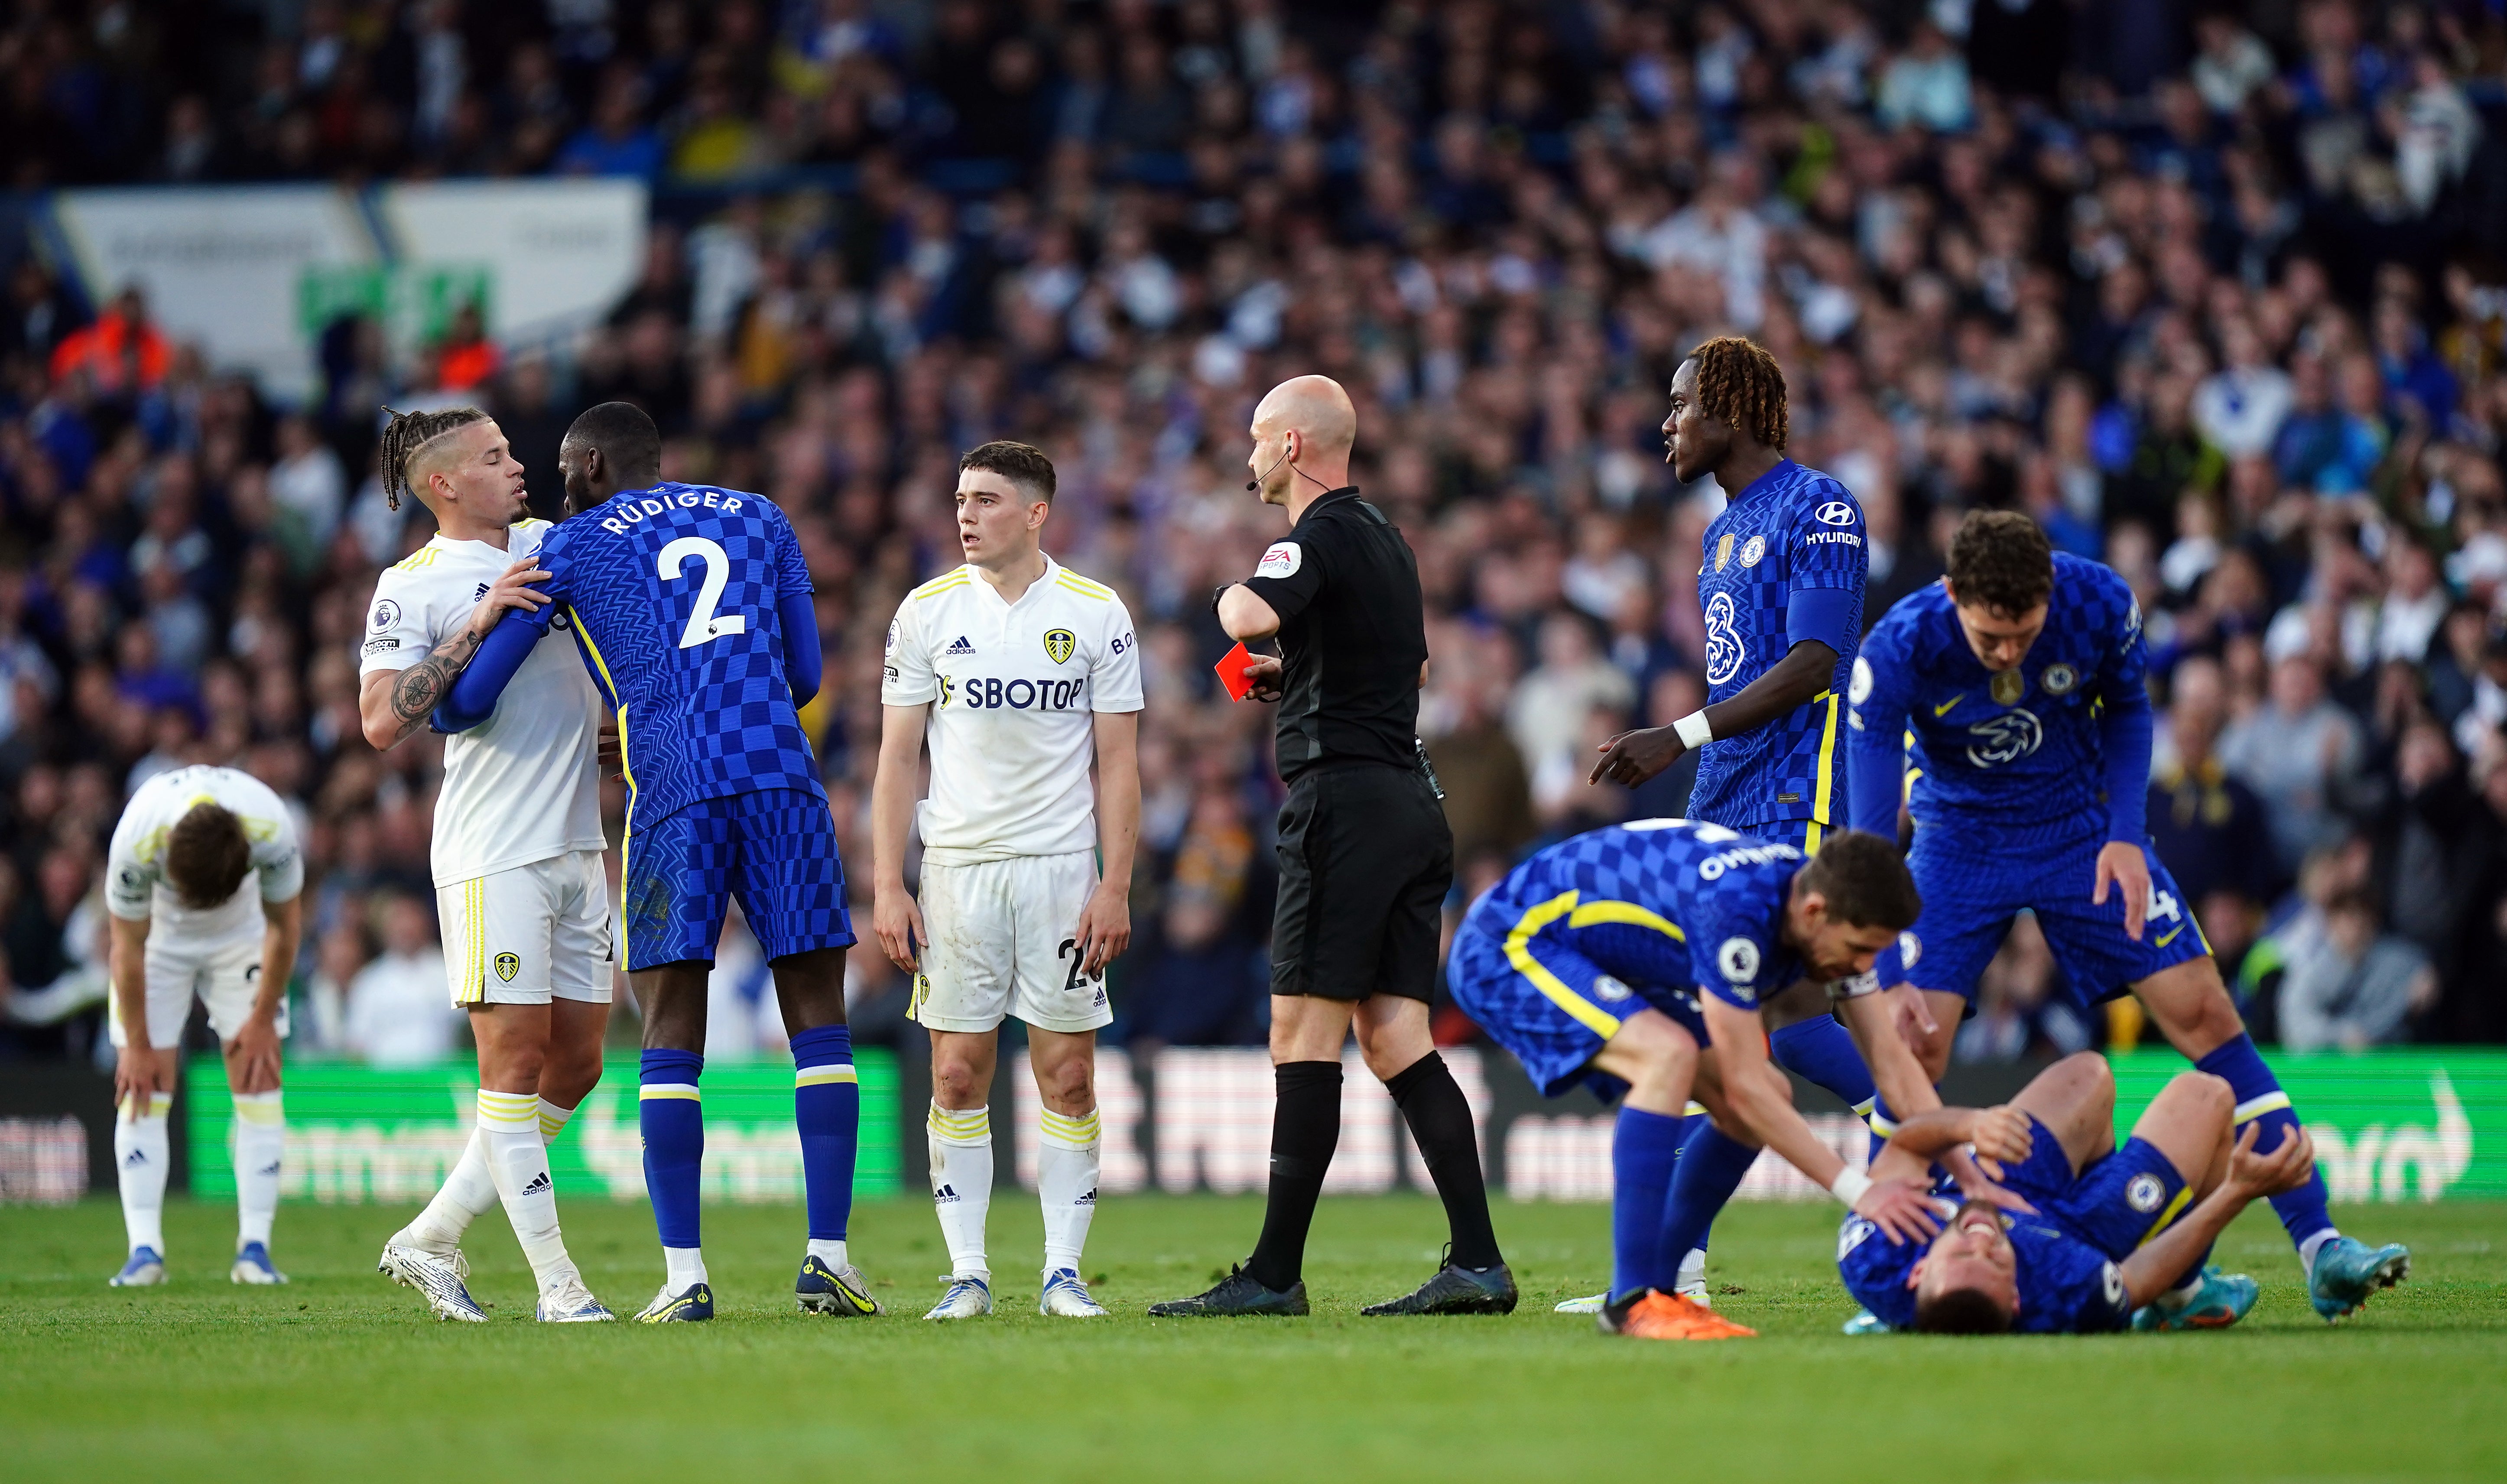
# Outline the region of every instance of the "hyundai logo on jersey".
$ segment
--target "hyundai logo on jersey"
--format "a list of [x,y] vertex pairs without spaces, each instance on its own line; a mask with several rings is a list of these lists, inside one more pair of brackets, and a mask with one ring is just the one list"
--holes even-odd
[[1819,506],[1815,512],[1817,520],[1832,525],[1851,525],[1857,518],[1853,505],[1844,501],[1828,501]]

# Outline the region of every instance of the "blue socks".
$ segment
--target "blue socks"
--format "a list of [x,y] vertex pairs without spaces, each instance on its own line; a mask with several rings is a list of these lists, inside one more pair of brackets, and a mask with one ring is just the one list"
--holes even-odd
[[1674,1285],[1677,1264],[1688,1249],[1666,1253],[1660,1241],[1665,1207],[1682,1151],[1682,1137],[1686,1122],[1682,1117],[1645,1111],[1622,1104],[1616,1119],[1613,1147],[1614,1195],[1613,1213],[1614,1269],[1610,1293],[1615,1298],[1647,1286],[1669,1291]]
[[845,1240],[853,1195],[859,1113],[859,1090],[848,1027],[832,1026],[805,1031],[790,1037],[790,1048],[796,1068],[795,1111],[803,1158],[809,1238],[817,1242]]
[[1849,1032],[1831,1015],[1822,1015],[1789,1025],[1770,1033],[1771,1058],[1779,1065],[1835,1095],[1860,1116],[1866,1115],[1875,1095],[1875,1085]]
[[[2265,1126],[2256,1142],[2259,1153],[2275,1146],[2300,1125],[2289,1098],[2258,1053],[2250,1035],[2242,1032],[2196,1063],[2197,1069],[2222,1077],[2231,1085],[2236,1105],[2234,1119],[2239,1131],[2248,1122],[2260,1120]],[[2319,1170],[2311,1173],[2307,1184],[2270,1199],[2293,1243],[2306,1254],[2309,1238],[2336,1230],[2327,1208],[2328,1192]]]
[[701,1247],[699,1202],[704,1142],[704,1128],[699,1084],[703,1067],[702,1055],[676,1050],[647,1049],[641,1055],[639,1116],[646,1185],[663,1248],[692,1249]]
[[1667,1201],[1660,1214],[1659,1241],[1666,1264],[1674,1269],[1688,1252],[1702,1246],[1713,1219],[1728,1202],[1761,1152],[1728,1137],[1701,1115],[1680,1157]]

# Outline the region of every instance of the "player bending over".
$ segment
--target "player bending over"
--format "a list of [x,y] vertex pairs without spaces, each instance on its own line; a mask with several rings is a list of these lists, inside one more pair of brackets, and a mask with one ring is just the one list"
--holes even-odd
[[[1606,742],[1589,780],[1607,777],[1632,786],[1652,778],[1691,747],[1699,751],[1696,780],[1685,814],[1756,838],[1797,844],[1810,856],[1844,816],[1843,760],[1838,749],[1841,696],[1860,634],[1869,558],[1859,501],[1839,481],[1784,456],[1790,431],[1784,373],[1770,352],[1744,338],[1723,337],[1698,344],[1675,372],[1661,432],[1675,475],[1685,484],[1711,474],[1731,499],[1706,530],[1697,591],[1707,637],[1708,706],[1669,726],[1625,732]],[[1816,986],[1807,985],[1764,1007],[1773,1060],[1833,1093],[1878,1131],[1887,1128],[1871,1073]],[[1750,1161],[1702,1117],[1692,1119],[1686,1137],[1691,1153],[1739,1180]],[[1682,1262],[1680,1291],[1705,1301],[1703,1235]],[[1710,1221],[1731,1193],[1698,1188]],[[1598,1295],[1558,1305],[1562,1313],[1599,1310]]]
[[854,942],[830,808],[796,710],[816,695],[823,672],[808,571],[784,513],[753,493],[660,481],[660,436],[650,416],[629,403],[603,403],[577,417],[559,450],[570,515],[541,545],[537,561],[551,605],[505,615],[437,713],[438,726],[459,731],[485,718],[540,635],[562,618],[616,720],[629,799],[621,887],[629,978],[644,1022],[639,1110],[646,1178],[666,1259],[666,1280],[639,1321],[709,1320],[715,1308],[700,1246],[701,1082],[708,976],[729,901],[736,896],[770,963],[796,1068],[795,1108],[804,1164],[809,1242],[794,1291],[804,1312],[862,1316],[881,1312],[846,1250],[860,1105],[843,997],[844,950]]
[[[581,669],[561,647],[532,650],[518,671],[522,683],[474,729],[447,738],[431,854],[451,998],[468,1016],[479,1057],[478,1120],[460,1157],[426,1209],[386,1242],[379,1270],[421,1292],[438,1319],[480,1322],[488,1318],[466,1288],[459,1244],[471,1221],[501,1200],[535,1277],[539,1320],[579,1323],[615,1318],[585,1286],[563,1245],[546,1149],[597,1083],[611,995],[612,936],[595,751],[602,705]],[[384,751],[417,735],[508,607],[527,611],[549,600],[527,585],[550,523],[527,518],[525,470],[494,421],[473,408],[394,415],[383,435],[383,479],[392,505],[408,490],[436,517],[439,533],[379,578],[361,652],[361,717],[368,742]]]
[[107,866],[111,1043],[117,1047],[115,1144],[128,1247],[126,1264],[110,1281],[115,1287],[164,1283],[163,1207],[169,1163],[168,1118],[184,1026],[196,996],[219,1040],[234,1104],[238,1239],[229,1277],[236,1284],[284,1284],[269,1253],[285,1146],[280,1043],[289,1031],[285,991],[300,941],[304,866],[290,814],[269,786],[235,769],[196,766],[158,775],[133,793],[112,836]]
[[[2144,815],[2153,726],[2140,615],[2128,587],[2108,567],[2052,550],[2037,524],[2016,512],[1975,512],[1956,530],[1944,581],[1899,601],[1867,637],[1849,686],[1850,814],[1856,828],[1894,836],[1903,796],[1915,822],[1908,861],[1926,907],[1914,936],[1922,954],[1885,953],[1876,970],[1883,985],[1916,984],[1931,1006],[1917,1051],[1936,1079],[1947,1064],[1954,1030],[2017,911],[2032,909],[2077,1003],[2084,1007],[2130,989],[2173,1046],[2234,1090],[2237,1122],[2298,1127],[2288,1096],[2259,1055],[2226,991],[2199,928],[2164,866],[2150,853]],[[2312,1306],[2330,1321],[2409,1274],[2409,1252],[2401,1245],[2372,1249],[2334,1228],[2323,1179],[2314,1176],[2272,1200],[2307,1273]]]
[[[932,1196],[953,1265],[948,1289],[925,1318],[944,1321],[992,1312],[985,1230],[995,1170],[988,1108],[1001,1020],[1012,1013],[1025,1023],[1040,1104],[1037,1181],[1046,1242],[1038,1311],[1069,1318],[1106,1315],[1080,1280],[1080,1258],[1097,1195],[1102,1139],[1094,1086],[1095,1034],[1111,1020],[1103,969],[1130,941],[1128,895],[1140,813],[1136,729],[1144,699],[1131,619],[1115,593],[1064,568],[1039,549],[1057,482],[1049,459],[1029,445],[997,441],[965,453],[955,497],[964,564],[908,594],[888,633],[881,756],[874,789],[875,931],[890,959],[917,978],[909,1014],[930,1032],[933,1092],[927,1122]],[[920,905],[903,883],[906,835],[919,818],[924,846]],[[916,806],[926,725],[932,751],[930,797]],[[1102,821],[1090,778],[1092,747],[1103,789]]]
[[2211,1270],[2205,1261],[2217,1236],[2255,1199],[2294,1189],[2312,1177],[2312,1144],[2301,1127],[2284,1125],[2272,1149],[2258,1149],[2260,1122],[2235,1123],[2234,1094],[2226,1080],[2198,1070],[2181,1073],[2151,1103],[2121,1148],[2114,1137],[2115,1081],[2103,1056],[2084,1051],[2040,1073],[2010,1105],[1984,1110],[1944,1108],[1908,1119],[1872,1165],[1875,1179],[1925,1178],[1934,1160],[1965,1142],[2003,1160],[2001,1177],[2035,1210],[2007,1212],[1980,1200],[1962,1204],[1948,1228],[1927,1247],[1874,1239],[1874,1223],[1850,1215],[1839,1230],[1838,1264],[1848,1291],[1887,1327],[1937,1333],[2056,1333],[2225,1327],[2250,1312],[2258,1291],[2253,1278]]
[[[1769,997],[1800,982],[1847,982],[1840,1012],[1889,1087],[1911,1096],[1924,1082],[1867,969],[1920,909],[1911,880],[1888,841],[1842,831],[1807,865],[1798,847],[1752,840],[1716,825],[1655,818],[1593,831],[1536,853],[1472,906],[1451,949],[1447,978],[1458,1005],[1520,1061],[1544,1097],[1588,1081],[1607,1094],[1626,1089],[1614,1136],[1613,1285],[1597,1322],[1604,1332],[1654,1339],[1715,1339],[1754,1333],[1673,1289],[1679,1266],[1712,1214],[1690,1187],[1722,1176],[1680,1149],[1683,1111],[1694,1095],[1726,1140],[1752,1159],[1763,1144],[1900,1240],[1927,1239],[1939,1228],[1918,1183],[1871,1180],[1831,1151],[1793,1107],[1790,1084],[1766,1058],[1762,1010]],[[1677,1226],[1669,1217],[1686,1197],[1693,1217]]]

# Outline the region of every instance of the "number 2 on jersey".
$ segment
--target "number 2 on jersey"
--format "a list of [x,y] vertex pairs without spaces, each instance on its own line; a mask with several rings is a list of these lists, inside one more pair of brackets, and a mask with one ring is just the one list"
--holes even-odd
[[745,615],[737,613],[716,617],[715,610],[730,577],[730,557],[718,543],[707,537],[683,536],[669,542],[658,554],[658,573],[667,582],[680,579],[683,561],[692,556],[702,559],[706,567],[698,596],[678,643],[680,649],[692,648],[715,638],[746,632]]

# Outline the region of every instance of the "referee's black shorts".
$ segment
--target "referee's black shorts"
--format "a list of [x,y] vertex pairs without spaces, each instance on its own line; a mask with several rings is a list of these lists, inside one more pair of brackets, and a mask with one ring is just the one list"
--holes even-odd
[[1278,823],[1280,879],[1272,949],[1272,994],[1356,1001],[1380,993],[1429,1002],[1435,983],[1442,904],[1453,879],[1452,837],[1440,805],[1427,779],[1413,769],[1370,763],[1311,768],[1292,782]]

